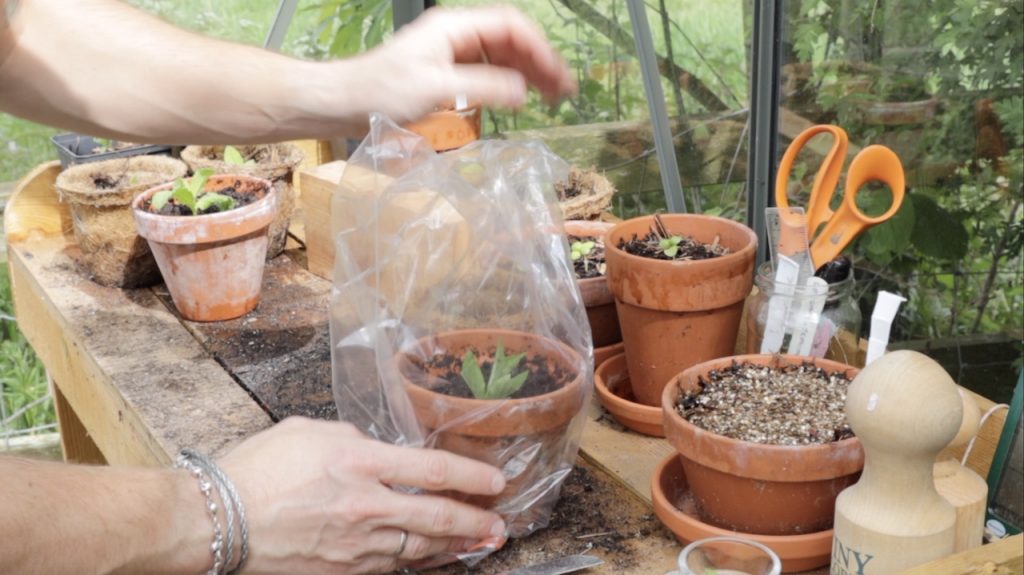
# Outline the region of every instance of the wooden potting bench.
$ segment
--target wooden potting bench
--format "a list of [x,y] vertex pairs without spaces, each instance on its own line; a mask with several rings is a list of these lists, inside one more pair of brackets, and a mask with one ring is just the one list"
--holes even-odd
[[[167,466],[179,449],[190,446],[216,455],[285,416],[296,414],[326,418],[337,416],[331,391],[327,305],[331,283],[307,271],[304,251],[291,249],[268,265],[261,304],[255,312],[237,320],[203,325],[179,319],[164,288],[122,290],[101,287],[83,276],[78,266],[69,210],[59,200],[53,185],[60,166],[55,162],[39,166],[18,184],[4,214],[13,292],[19,324],[52,378],[65,458],[72,462]],[[591,573],[632,573],[660,575],[672,569],[680,546],[651,513],[649,483],[652,470],[672,450],[665,441],[626,432],[608,419],[595,402],[584,430],[579,464],[568,480],[549,527],[527,538],[514,541],[476,567],[480,573],[498,573],[508,568],[536,563],[560,554],[589,552],[607,561]],[[1024,551],[1021,535],[920,567],[915,573],[1020,573]],[[1003,417],[991,417],[972,453],[971,467],[986,476]],[[464,566],[443,568],[444,573],[464,572]],[[337,174],[336,168],[325,168],[322,174]],[[297,225],[296,236],[303,238],[302,225]]]

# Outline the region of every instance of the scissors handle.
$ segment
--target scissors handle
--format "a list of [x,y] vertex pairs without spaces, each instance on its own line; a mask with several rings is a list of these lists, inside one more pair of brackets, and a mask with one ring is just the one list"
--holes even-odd
[[[833,259],[841,253],[851,241],[868,228],[888,220],[901,208],[905,195],[905,177],[901,162],[896,154],[886,146],[872,145],[861,150],[853,160],[847,173],[842,204],[827,222],[825,227],[811,245],[811,255],[813,263],[816,268]],[[892,192],[892,204],[883,214],[873,217],[864,214],[856,205],[856,196],[862,186],[870,181],[878,181],[887,185]]]
[[832,146],[815,176],[806,211],[809,238],[813,236],[818,227],[832,216],[832,211],[829,204],[834,193],[838,186],[841,170],[846,158],[848,143],[847,133],[840,127],[832,125],[814,125],[800,133],[791,143],[784,154],[779,167],[776,180],[776,205],[783,208],[789,208],[788,189],[788,182],[796,156],[810,139],[821,133],[830,133],[833,138]]

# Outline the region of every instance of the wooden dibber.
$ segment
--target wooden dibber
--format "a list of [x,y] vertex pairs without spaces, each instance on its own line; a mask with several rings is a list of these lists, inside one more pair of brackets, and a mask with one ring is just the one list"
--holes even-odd
[[885,355],[862,370],[849,387],[846,406],[847,420],[865,449],[865,465],[860,481],[840,494],[836,502],[831,575],[886,575],[954,553],[956,511],[936,490],[933,481],[933,467],[937,455],[956,435],[962,423],[963,403],[956,385],[941,366],[923,354],[910,351],[897,351]]
[[[934,465],[933,474],[936,489],[956,510],[956,527],[955,552],[960,552],[982,545],[988,490],[987,483],[976,473],[951,456],[941,457]],[[960,429],[957,434],[947,447],[952,448],[965,445],[978,430],[980,421],[980,410],[975,400],[962,389],[958,387],[963,403],[963,418]]]

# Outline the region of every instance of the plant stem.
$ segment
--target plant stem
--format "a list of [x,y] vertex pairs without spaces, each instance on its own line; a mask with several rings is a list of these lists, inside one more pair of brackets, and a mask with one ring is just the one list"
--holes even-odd
[[[992,259],[977,305],[977,314],[972,324],[971,333],[977,333],[987,305],[991,298],[991,294],[998,270],[998,265],[1001,259],[1011,232],[1012,226],[1016,221],[1016,216],[1018,211],[1021,206],[1021,200],[1017,198],[1011,210],[1004,233],[1000,237],[993,254]],[[1024,193],[1024,186],[1022,186],[1022,193]]]

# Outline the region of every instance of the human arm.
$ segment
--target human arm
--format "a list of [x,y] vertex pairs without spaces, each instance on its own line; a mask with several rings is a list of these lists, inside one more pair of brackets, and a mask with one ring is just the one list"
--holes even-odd
[[[380,573],[446,551],[461,550],[503,528],[497,515],[429,494],[411,495],[394,492],[389,485],[407,485],[432,490],[452,489],[472,493],[495,493],[505,486],[500,472],[488,466],[440,451],[396,447],[368,439],[349,425],[293,418],[243,442],[219,462],[237,487],[248,514],[251,554],[244,573]],[[194,477],[181,470],[71,466],[0,458],[0,476],[6,479],[0,494],[0,564],[11,573],[201,573],[213,563],[209,548],[213,530]],[[400,558],[393,557],[402,528],[409,531],[408,543]]]
[[430,10],[401,31],[387,44],[358,57],[324,62],[301,61],[258,48],[211,39],[176,28],[116,0],[20,0],[21,6],[11,23],[13,43],[6,56],[0,51],[0,110],[36,121],[79,132],[137,142],[189,143],[260,142],[362,135],[370,112],[383,112],[399,123],[418,118],[459,93],[485,105],[518,106],[525,102],[527,82],[551,99],[575,89],[567,69],[534,24],[513,8]]

